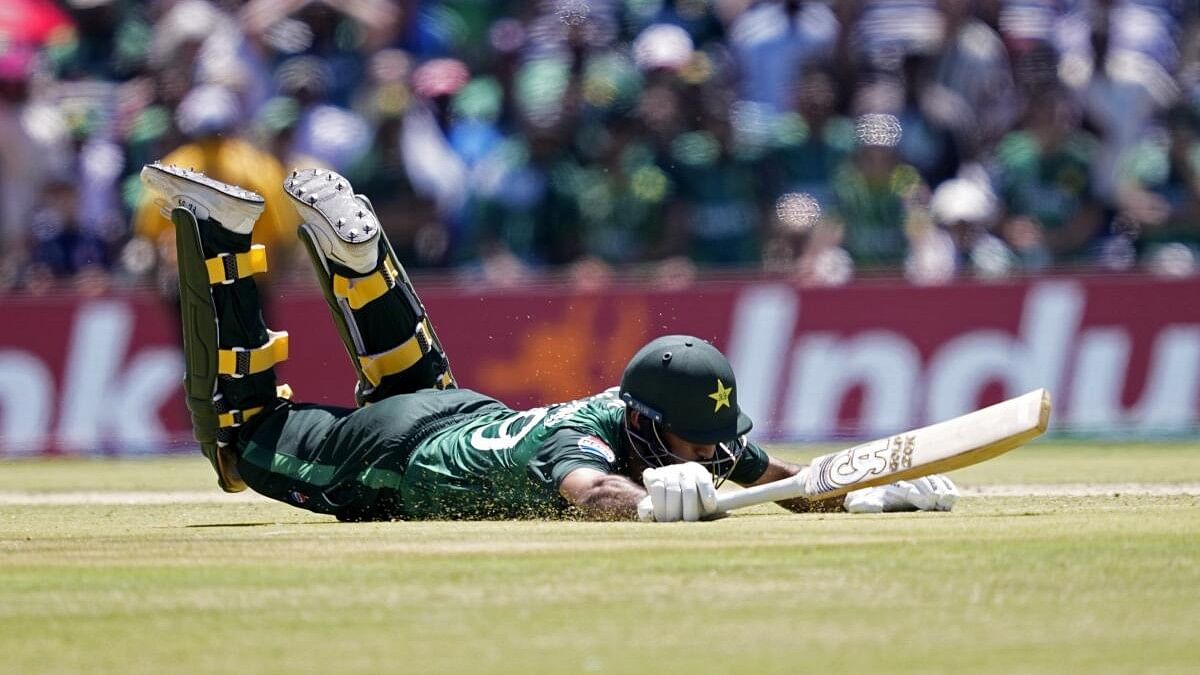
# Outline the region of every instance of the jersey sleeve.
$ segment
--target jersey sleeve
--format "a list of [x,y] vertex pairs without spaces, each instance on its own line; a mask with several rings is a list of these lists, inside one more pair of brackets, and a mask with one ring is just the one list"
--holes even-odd
[[605,473],[612,473],[616,470],[617,457],[610,445],[599,436],[571,428],[562,428],[555,431],[544,444],[529,465],[530,470],[538,474],[542,480],[557,487],[567,475],[577,469],[586,468],[592,469]]
[[741,457],[728,478],[737,484],[744,485],[754,483],[765,473],[769,463],[769,456],[763,449],[751,442],[747,442],[747,446]]

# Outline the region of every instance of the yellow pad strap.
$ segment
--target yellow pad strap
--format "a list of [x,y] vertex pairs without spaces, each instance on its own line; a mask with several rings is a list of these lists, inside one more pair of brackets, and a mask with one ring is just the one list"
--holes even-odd
[[385,294],[395,286],[398,274],[390,259],[385,258],[383,268],[363,277],[350,278],[335,274],[333,276],[333,292],[336,297],[346,299],[352,310],[357,310]]
[[[238,427],[263,411],[266,406],[259,406],[242,410],[231,410],[224,412],[218,414],[218,426],[222,428]],[[281,398],[287,399],[291,399],[293,395],[292,389],[286,384],[276,386],[276,395]]]
[[268,268],[265,245],[253,245],[248,252],[234,254],[228,253],[222,253],[212,258],[205,259],[205,263],[211,284],[230,284],[237,280],[256,274],[266,272]]
[[449,371],[443,373],[439,379],[437,388],[444,390],[453,386],[454,381]]
[[288,355],[288,335],[286,331],[277,332],[268,330],[269,341],[261,347],[250,349],[237,348],[218,350],[218,370],[220,374],[238,377],[262,372],[287,359]]
[[363,372],[372,385],[378,385],[385,376],[402,372],[417,363],[423,355],[429,351],[431,343],[429,332],[426,322],[422,321],[417,326],[414,336],[398,346],[388,351],[374,355],[358,357]]
[[241,410],[232,410],[218,415],[218,426],[222,428],[238,427],[253,417],[262,412],[264,406],[262,406]]

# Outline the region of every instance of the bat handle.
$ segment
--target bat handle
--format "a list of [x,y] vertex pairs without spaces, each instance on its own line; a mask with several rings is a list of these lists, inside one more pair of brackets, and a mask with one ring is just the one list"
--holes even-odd
[[805,486],[809,469],[806,467],[794,476],[769,483],[750,487],[733,492],[718,495],[717,510],[723,512],[771,502],[791,499],[808,495]]

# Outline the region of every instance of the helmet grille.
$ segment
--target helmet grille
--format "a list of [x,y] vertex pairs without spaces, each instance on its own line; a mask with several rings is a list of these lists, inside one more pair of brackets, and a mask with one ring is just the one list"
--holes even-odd
[[748,444],[744,435],[730,442],[715,444],[715,450],[712,458],[707,460],[692,460],[682,457],[671,451],[664,437],[661,423],[647,417],[641,418],[637,425],[631,424],[627,415],[623,424],[627,439],[635,452],[644,463],[651,467],[657,467],[693,461],[705,467],[712,474],[716,487],[720,487],[733,471],[743,455]]

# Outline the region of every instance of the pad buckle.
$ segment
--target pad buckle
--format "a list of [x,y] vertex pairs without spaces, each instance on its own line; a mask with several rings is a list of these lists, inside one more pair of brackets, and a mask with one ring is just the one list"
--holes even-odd
[[263,411],[264,406],[260,406],[244,409],[229,409],[224,401],[224,397],[218,394],[213,400],[215,410],[218,414],[218,426],[222,429],[226,429],[239,427],[247,421]]
[[218,350],[218,372],[223,375],[237,379],[252,374],[263,372],[288,358],[288,335],[286,331],[268,331],[268,342],[257,348],[234,347]]
[[220,285],[229,285],[235,282],[239,277],[237,259],[235,255],[230,253],[220,253],[216,256],[220,261],[224,274],[225,278],[220,281]]
[[255,244],[248,251],[241,253],[223,252],[205,260],[205,265],[208,273],[210,285],[226,285],[231,284],[240,279],[266,272],[268,268],[265,247],[260,244]]

